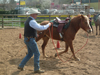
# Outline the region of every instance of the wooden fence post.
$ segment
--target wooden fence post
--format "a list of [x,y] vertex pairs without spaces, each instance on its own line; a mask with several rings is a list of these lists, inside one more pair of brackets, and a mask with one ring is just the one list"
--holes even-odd
[[49,22],[51,20],[51,16],[49,14]]
[[3,14],[2,17],[2,28],[4,28],[3,19]]

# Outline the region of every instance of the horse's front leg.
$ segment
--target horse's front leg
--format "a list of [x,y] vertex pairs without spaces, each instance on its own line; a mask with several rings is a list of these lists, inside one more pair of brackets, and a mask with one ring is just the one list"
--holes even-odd
[[80,59],[75,56],[73,45],[72,41],[69,42],[69,46],[70,48],[72,53],[75,60],[80,61]]
[[65,50],[63,51],[58,53],[58,54],[56,52],[55,57],[57,57],[57,55],[61,55],[62,54],[67,52],[68,51],[68,47],[69,47],[67,43],[65,43]]
[[50,37],[44,36],[43,39],[42,50],[43,56],[44,58],[48,57],[45,53],[45,48],[48,42],[49,38]]
[[97,25],[95,23],[96,31],[96,36],[98,34],[97,31]]

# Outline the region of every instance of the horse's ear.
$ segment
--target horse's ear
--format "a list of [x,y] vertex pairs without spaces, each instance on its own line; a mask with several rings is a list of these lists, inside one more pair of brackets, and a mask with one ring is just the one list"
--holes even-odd
[[81,18],[84,19],[84,17],[85,16],[81,15]]

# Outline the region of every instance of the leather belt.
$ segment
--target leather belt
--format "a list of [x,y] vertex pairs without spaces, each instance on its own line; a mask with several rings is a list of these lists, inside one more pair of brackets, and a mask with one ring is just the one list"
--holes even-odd
[[25,41],[28,42],[30,41],[30,38],[35,38],[33,36],[27,37],[25,37],[29,39]]
[[32,36],[28,37],[25,37],[29,39],[30,38],[35,38]]

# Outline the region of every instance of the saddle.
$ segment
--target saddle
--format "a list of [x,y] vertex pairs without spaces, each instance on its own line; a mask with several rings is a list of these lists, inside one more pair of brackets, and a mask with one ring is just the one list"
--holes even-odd
[[57,30],[60,34],[62,30],[65,25],[69,22],[70,18],[67,17],[65,20],[61,20],[60,18],[56,17],[56,19],[54,21],[59,24],[57,28]]

